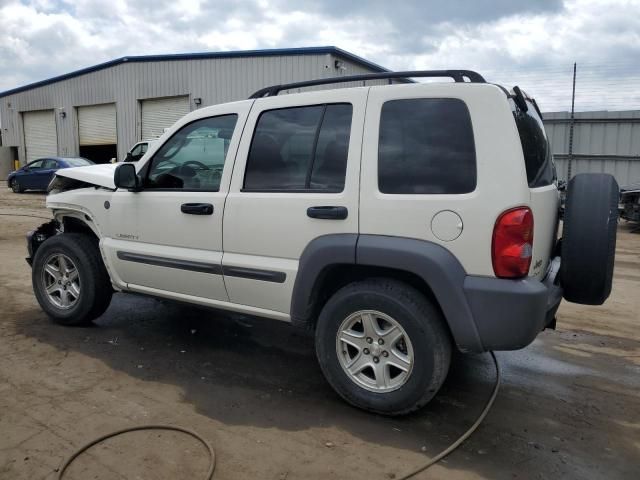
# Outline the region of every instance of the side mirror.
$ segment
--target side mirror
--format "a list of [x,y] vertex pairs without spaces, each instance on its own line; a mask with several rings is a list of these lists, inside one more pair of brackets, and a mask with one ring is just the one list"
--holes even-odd
[[127,152],[125,160],[125,162],[130,162],[134,161],[134,158],[131,152]]
[[126,189],[130,191],[140,191],[140,184],[138,176],[137,177],[135,166],[130,163],[123,163],[116,168],[114,174],[114,183],[117,189],[118,188]]

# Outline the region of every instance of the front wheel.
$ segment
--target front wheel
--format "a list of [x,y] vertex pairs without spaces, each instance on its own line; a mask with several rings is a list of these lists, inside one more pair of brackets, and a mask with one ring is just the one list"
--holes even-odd
[[38,249],[34,258],[32,269],[32,282],[35,295],[42,309],[57,323],[70,326],[89,324],[92,320],[102,315],[109,305],[113,292],[108,274],[103,264],[97,242],[87,235],[75,233],[64,233],[47,239]]
[[321,312],[316,329],[316,351],[322,371],[330,384],[346,401],[360,408],[377,413],[395,415],[410,413],[424,406],[439,390],[447,375],[451,356],[451,340],[439,310],[418,291],[404,283],[389,279],[374,279],[350,284],[344,287],[330,298]]
[[18,179],[17,178],[13,178],[15,179],[12,179],[11,184],[12,191],[15,193],[22,193],[24,190],[20,184]]

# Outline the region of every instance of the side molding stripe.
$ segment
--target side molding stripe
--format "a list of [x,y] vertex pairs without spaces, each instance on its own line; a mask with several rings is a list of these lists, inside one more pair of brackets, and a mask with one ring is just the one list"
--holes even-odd
[[225,276],[244,278],[279,283],[284,283],[286,279],[286,274],[282,272],[241,267],[229,266],[223,266],[223,272]]
[[151,265],[185,270],[220,275],[222,274],[222,269],[220,265],[207,263],[175,259],[127,252],[117,251],[117,257],[121,260]]
[[158,266],[218,275],[226,275],[232,277],[236,277],[278,283],[284,283],[287,275],[283,272],[231,266],[223,266],[214,264],[154,256],[150,255],[118,251],[116,256],[121,260]]

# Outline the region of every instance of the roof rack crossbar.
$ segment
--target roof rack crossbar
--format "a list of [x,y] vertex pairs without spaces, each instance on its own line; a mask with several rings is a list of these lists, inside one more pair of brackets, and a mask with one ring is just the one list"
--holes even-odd
[[384,79],[406,79],[414,77],[428,77],[433,78],[442,77],[451,78],[456,82],[465,82],[465,78],[471,83],[486,83],[485,79],[478,73],[470,70],[425,70],[419,71],[381,72],[375,73],[324,78],[278,85],[273,85],[259,90],[252,94],[249,98],[253,99],[277,95],[281,91],[285,90],[329,84]]

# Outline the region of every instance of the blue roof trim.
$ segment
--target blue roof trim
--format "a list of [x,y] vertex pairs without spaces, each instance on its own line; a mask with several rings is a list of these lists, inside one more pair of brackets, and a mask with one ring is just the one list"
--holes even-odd
[[204,59],[256,57],[294,55],[334,54],[377,72],[385,72],[389,70],[377,64],[334,46],[320,46],[314,47],[267,49],[238,51],[187,53],[135,56],[126,56],[68,73],[1,92],[0,98],[32,89],[44,86],[125,63],[140,62],[169,61]]

